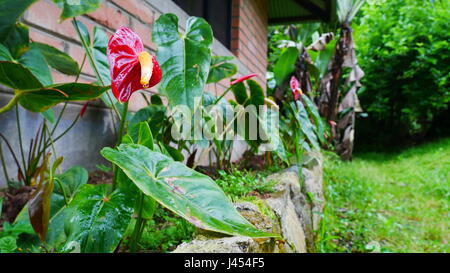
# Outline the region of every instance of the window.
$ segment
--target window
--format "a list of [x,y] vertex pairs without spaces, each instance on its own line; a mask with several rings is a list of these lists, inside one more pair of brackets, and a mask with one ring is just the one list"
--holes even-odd
[[211,26],[213,30],[215,38],[228,48],[230,48],[231,34],[231,0],[174,0],[175,3],[187,13],[191,16],[196,16],[205,18]]

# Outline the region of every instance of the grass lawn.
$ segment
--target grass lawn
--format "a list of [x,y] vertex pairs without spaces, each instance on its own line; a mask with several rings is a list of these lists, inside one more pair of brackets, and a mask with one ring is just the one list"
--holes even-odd
[[450,138],[408,149],[396,154],[376,153],[357,154],[352,162],[341,162],[330,154],[325,165],[325,177],[327,201],[324,218],[317,242],[318,251],[327,252],[450,252]]

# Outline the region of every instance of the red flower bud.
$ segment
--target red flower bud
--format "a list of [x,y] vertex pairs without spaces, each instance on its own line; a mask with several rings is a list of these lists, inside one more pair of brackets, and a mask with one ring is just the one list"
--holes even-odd
[[87,109],[89,102],[87,102],[83,105],[82,109],[81,109],[79,114],[80,118],[84,118],[83,117]]
[[252,74],[250,74],[239,78],[235,80],[230,83],[232,85],[234,85],[241,82],[253,77],[257,76],[259,74],[254,73]]
[[300,88],[299,87],[299,83],[295,76],[292,76],[290,80],[290,86],[293,93],[294,99],[296,101],[301,98],[299,97],[303,94]]
[[113,94],[121,103],[128,101],[132,93],[141,89],[149,88],[159,83],[162,77],[162,73],[156,58],[145,51],[143,44],[139,36],[130,29],[126,27],[121,27],[116,32],[109,40],[107,52],[112,83],[111,84]]

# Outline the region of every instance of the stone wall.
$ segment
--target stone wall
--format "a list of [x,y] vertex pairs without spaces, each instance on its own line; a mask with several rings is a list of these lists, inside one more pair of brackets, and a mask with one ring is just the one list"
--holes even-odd
[[317,153],[309,153],[302,169],[303,180],[299,179],[297,166],[295,166],[267,177],[266,179],[276,181],[275,191],[264,199],[260,199],[256,202],[243,202],[235,203],[236,209],[250,222],[262,230],[279,234],[282,239],[256,239],[240,236],[224,237],[217,234],[201,232],[190,242],[179,245],[173,252],[178,253],[303,253],[315,251],[315,233],[320,226],[321,215],[324,206],[323,183],[323,160],[321,155]]

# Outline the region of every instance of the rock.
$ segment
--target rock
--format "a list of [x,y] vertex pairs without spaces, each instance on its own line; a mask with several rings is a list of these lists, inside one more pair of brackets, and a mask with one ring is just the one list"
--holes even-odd
[[188,243],[183,243],[176,248],[172,253],[256,253],[260,252],[259,244],[251,238],[242,236],[234,236],[232,237],[228,237],[216,239],[200,240],[196,239]]
[[[305,233],[300,216],[296,211],[292,198],[299,200],[301,194],[299,181],[297,173],[289,170],[284,172],[269,176],[267,179],[278,181],[278,183],[275,188],[276,192],[272,194],[272,196],[266,200],[267,204],[276,214],[279,218],[283,237],[287,243],[285,247],[286,252],[292,252],[307,253]],[[308,220],[309,216],[305,216],[305,220]]]

